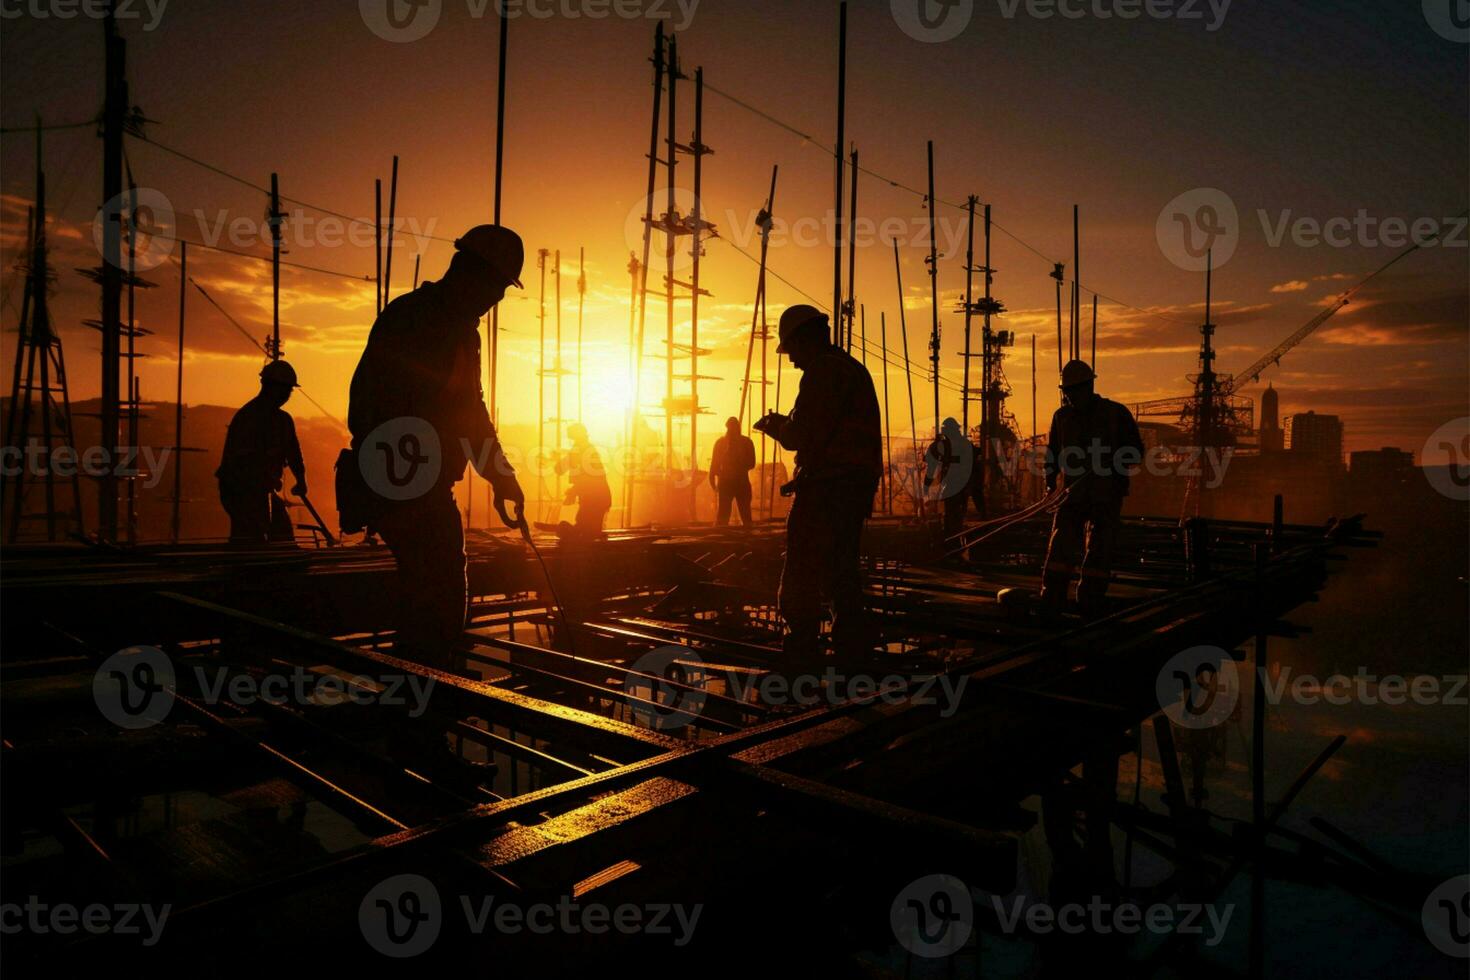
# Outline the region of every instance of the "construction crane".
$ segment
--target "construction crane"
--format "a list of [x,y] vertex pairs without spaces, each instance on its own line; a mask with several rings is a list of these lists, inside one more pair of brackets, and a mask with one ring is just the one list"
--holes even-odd
[[[1216,398],[1231,399],[1238,390],[1258,381],[1266,368],[1279,363],[1283,356],[1297,346],[1350,302],[1353,296],[1370,282],[1415,251],[1438,239],[1438,235],[1433,239],[1415,243],[1340,295],[1331,303],[1270,351],[1264,354],[1248,367],[1235,375],[1218,375],[1215,388]],[[1196,396],[1188,395],[1147,401],[1133,404],[1134,417],[1175,416],[1185,420],[1196,414]]]

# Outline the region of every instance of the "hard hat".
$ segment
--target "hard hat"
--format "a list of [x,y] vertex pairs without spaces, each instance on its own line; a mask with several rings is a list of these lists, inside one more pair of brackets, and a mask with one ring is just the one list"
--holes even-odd
[[465,252],[480,258],[499,275],[518,288],[524,288],[519,277],[524,265],[524,247],[520,236],[510,229],[497,225],[488,224],[474,227],[453,242],[456,251]]
[[289,363],[283,360],[275,360],[265,365],[260,372],[260,379],[264,382],[284,385],[290,387],[299,387],[295,370]]
[[942,429],[951,429],[958,428],[959,423],[952,417],[947,417],[942,424]]
[[1062,368],[1060,388],[1067,388],[1093,381],[1096,377],[1092,369],[1084,360],[1071,360]]
[[810,305],[800,304],[789,307],[783,312],[779,322],[778,331],[779,342],[777,349],[777,354],[786,352],[786,343],[802,329],[820,324],[825,336],[829,336],[828,331],[829,325],[828,316]]

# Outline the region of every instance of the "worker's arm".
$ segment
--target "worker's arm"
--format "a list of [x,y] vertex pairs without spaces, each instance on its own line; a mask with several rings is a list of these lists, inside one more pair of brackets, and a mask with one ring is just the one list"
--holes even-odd
[[1058,478],[1059,464],[1057,456],[1057,449],[1060,439],[1060,435],[1057,415],[1054,414],[1049,430],[1044,463],[1045,485],[1048,492],[1055,490]]
[[1127,475],[1132,476],[1138,472],[1145,452],[1140,430],[1132,413],[1125,407],[1120,406],[1120,446],[1133,449],[1137,454],[1137,459],[1141,462],[1130,467]]
[[524,505],[525,497],[512,466],[506,457],[485,403],[480,378],[480,347],[478,330],[471,330],[457,349],[450,379],[451,409],[458,418],[469,442],[471,463],[494,489],[497,501],[515,501],[519,507]]
[[287,465],[296,480],[291,492],[297,496],[304,497],[308,494],[305,464],[292,417],[288,414],[283,413],[285,421],[284,425],[285,447]]
[[715,442],[709,466],[709,481],[711,490],[718,492],[718,473],[721,467],[721,461],[725,448],[725,439],[721,438]]

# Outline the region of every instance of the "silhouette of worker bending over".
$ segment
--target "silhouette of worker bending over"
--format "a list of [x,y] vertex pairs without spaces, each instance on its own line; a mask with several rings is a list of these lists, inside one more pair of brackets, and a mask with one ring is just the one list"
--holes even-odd
[[780,491],[795,498],[788,516],[785,560],[778,602],[789,632],[782,643],[794,660],[817,655],[823,599],[830,599],[833,611],[832,640],[837,654],[845,656],[870,653],[873,641],[866,625],[859,543],[883,469],[879,407],[871,376],[859,362],[831,342],[828,317],[809,305],[788,308],[780,318],[778,353],[785,353],[803,376],[791,415],[768,414],[754,427],[796,454],[795,478]]
[[[481,385],[479,319],[519,282],[525,252],[519,235],[501,226],[481,225],[454,241],[455,252],[445,275],[391,301],[377,317],[351,383],[348,423],[355,457],[347,467],[339,460],[339,499],[357,467],[363,476],[361,518],[368,530],[378,532],[397,559],[401,605],[397,646],[402,655],[441,669],[452,669],[466,622],[467,588],[463,527],[453,491],[471,461],[495,491],[495,507],[507,526],[522,527],[524,495],[487,412]],[[354,523],[343,509],[344,530]]]
[[575,524],[562,521],[558,531],[563,538],[594,539],[602,534],[605,517],[611,507],[611,494],[602,460],[596,448],[590,441],[585,426],[580,423],[574,423],[568,427],[568,436],[572,442],[571,452],[561,454],[556,463],[556,473],[569,475],[569,484],[563,502],[568,505],[575,503],[578,507]]
[[711,488],[719,495],[715,525],[723,527],[729,524],[733,505],[738,507],[742,525],[749,526],[752,522],[752,490],[749,474],[756,464],[754,442],[741,433],[739,419],[731,416],[726,423],[726,434],[715,442],[710,465]]
[[307,492],[305,467],[293,420],[283,408],[298,385],[296,372],[288,362],[276,359],[260,370],[261,391],[237,411],[229,424],[221,461],[216,473],[221,502],[230,519],[230,542],[237,544],[256,544],[294,540],[294,534],[285,501],[280,496],[283,470],[289,467],[295,480],[292,493],[304,497]]
[[1142,461],[1143,447],[1137,424],[1126,407],[1094,393],[1095,375],[1089,365],[1078,359],[1065,364],[1061,377],[1062,404],[1052,418],[1045,459],[1046,486],[1049,493],[1057,487],[1059,475],[1068,494],[1055,515],[1044,566],[1041,602],[1044,613],[1055,613],[1065,606],[1071,580],[1080,574],[1076,600],[1085,617],[1103,613],[1124,499],[1129,491],[1130,475]]

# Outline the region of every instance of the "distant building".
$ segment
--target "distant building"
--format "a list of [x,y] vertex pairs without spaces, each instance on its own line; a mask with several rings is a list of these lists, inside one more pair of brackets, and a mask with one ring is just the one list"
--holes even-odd
[[1343,455],[1343,426],[1339,416],[1318,414],[1312,411],[1286,417],[1286,447],[1292,453],[1310,455],[1330,460],[1340,467]]
[[1259,443],[1259,451],[1263,453],[1282,451],[1285,444],[1285,434],[1279,423],[1279,395],[1269,383],[1267,390],[1261,394],[1261,421],[1258,433]]
[[1350,472],[1354,478],[1365,480],[1393,482],[1408,478],[1414,469],[1414,457],[1412,453],[1393,447],[1386,447],[1376,450],[1355,451],[1350,454]]

